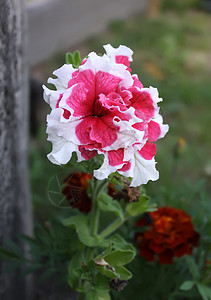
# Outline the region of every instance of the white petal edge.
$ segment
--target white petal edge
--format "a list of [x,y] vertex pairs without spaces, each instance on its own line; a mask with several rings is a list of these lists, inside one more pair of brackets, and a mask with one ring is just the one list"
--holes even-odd
[[129,60],[129,61],[133,61],[132,57],[133,53],[133,52],[129,47],[122,45],[121,45],[117,48],[112,47],[110,44],[108,44],[103,46],[105,50],[107,55],[112,59],[119,55],[123,56],[127,56]]
[[141,157],[142,156],[138,153],[140,152],[136,152],[134,156],[133,166],[130,167],[133,168],[133,176],[132,181],[130,186],[134,187],[138,186],[142,184],[146,184],[149,180],[155,181],[159,179],[159,173],[156,169],[155,166],[156,162],[155,162],[154,158],[151,160],[147,160]]

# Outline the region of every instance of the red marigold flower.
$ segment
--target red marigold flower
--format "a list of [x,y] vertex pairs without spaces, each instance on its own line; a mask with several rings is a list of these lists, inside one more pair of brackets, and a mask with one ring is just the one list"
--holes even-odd
[[[183,211],[179,209],[168,207],[160,207],[157,211],[148,213],[152,220],[148,230],[147,230],[142,233],[137,233],[135,238],[139,246],[140,256],[144,257],[148,261],[154,261],[156,256],[157,255],[161,264],[171,264],[173,260],[173,257],[181,257],[186,254],[191,256],[193,248],[197,246],[199,241],[199,234],[195,231],[192,223],[191,218],[188,214]],[[142,218],[137,222],[137,226],[149,225]]]
[[81,172],[75,172],[65,179],[64,183],[65,185],[62,191],[70,205],[74,208],[76,207],[77,208],[81,211],[87,213],[91,210],[92,204],[92,202],[87,193],[88,186],[88,182],[92,177],[92,175]]
[[[67,200],[72,207],[77,209],[85,213],[88,213],[92,208],[92,201],[88,195],[87,193],[88,185],[88,180],[92,179],[92,175],[90,174],[85,173],[81,172],[76,172],[71,174],[70,175],[70,176],[65,179],[64,183],[65,185],[62,191],[62,192],[66,197]],[[108,185],[108,193],[112,198],[115,193],[114,185],[110,183]]]

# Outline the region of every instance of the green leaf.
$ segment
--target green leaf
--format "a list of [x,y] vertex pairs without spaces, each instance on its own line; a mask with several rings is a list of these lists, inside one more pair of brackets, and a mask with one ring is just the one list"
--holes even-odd
[[68,269],[68,284],[74,289],[78,291],[80,291],[79,284],[81,273],[82,263],[84,259],[84,255],[82,251],[80,251],[76,253],[75,254],[72,258],[69,264]]
[[99,300],[98,296],[98,292],[96,290],[92,289],[93,290],[89,290],[87,294],[86,292],[86,300]]
[[200,273],[198,267],[195,262],[193,258],[194,257],[188,256],[186,254],[185,259],[187,264],[190,271],[190,272],[194,278],[195,280],[199,280],[200,276]]
[[94,170],[97,170],[102,165],[104,158],[105,157],[101,154],[98,154],[94,157],[86,161],[78,162],[77,160],[77,156],[76,152],[73,152],[72,157],[70,161],[67,166],[70,167],[72,167],[78,170],[83,172],[92,174]]
[[8,248],[12,248],[10,249],[14,251],[13,252],[17,254],[18,256],[23,257],[23,253],[22,249],[18,246],[20,245],[18,245],[11,240],[7,239],[6,242],[6,244],[10,247]]
[[203,300],[210,300],[211,298],[211,288],[204,285],[200,283],[197,283],[197,287],[200,294]]
[[95,281],[94,288],[99,291],[103,291],[103,292],[107,290],[108,290],[109,283],[109,279],[101,274],[97,274],[95,278]]
[[120,205],[117,201],[113,200],[114,199],[105,193],[102,193],[97,199],[98,204],[99,208],[103,211],[107,211],[115,213],[121,220],[124,220],[124,216],[123,211]]
[[75,51],[73,54],[74,62],[74,66],[77,68],[80,66],[82,61],[80,55],[79,51]]
[[34,230],[34,234],[37,241],[41,243],[41,244],[47,248],[51,248],[52,246],[52,239],[50,235],[48,230],[40,225],[37,225]]
[[22,258],[23,257],[21,257],[15,253],[4,248],[5,247],[0,246],[0,257],[4,260],[18,260]]
[[117,276],[118,278],[118,274],[116,273],[116,269],[113,269],[108,266],[98,266],[96,267],[98,271],[99,272],[103,275],[112,279],[116,278]]
[[84,216],[80,215],[78,216],[74,216],[64,220],[63,223],[64,226],[69,227],[75,228],[77,234],[80,241],[84,244],[90,247],[93,247],[99,245],[102,240],[102,239],[96,236],[91,236],[90,234],[88,221],[89,221],[87,216]]
[[126,250],[130,250],[134,252],[134,255],[136,255],[136,250],[133,245],[124,240],[119,234],[115,234],[109,238],[109,243],[111,243],[114,249]]
[[95,258],[99,260],[102,259],[107,255],[110,253],[111,253],[112,249],[112,244],[110,243],[106,249],[105,251],[104,251]]
[[109,263],[112,267],[116,267],[121,266],[127,264],[133,260],[135,256],[135,252],[130,250],[115,250],[109,254],[108,255],[104,257],[104,260]]
[[98,292],[98,299],[101,300],[110,300],[111,299],[109,293],[107,292]]
[[117,277],[121,280],[128,280],[132,278],[132,273],[123,266],[120,266],[115,268],[117,275]]
[[131,216],[137,216],[144,213],[145,212],[150,212],[155,210],[156,209],[156,205],[154,204],[149,204],[149,197],[145,195],[141,195],[143,196],[139,197],[139,200],[140,201],[127,204],[126,209],[127,213]]
[[125,187],[123,180],[124,176],[119,174],[120,173],[116,172],[111,174],[110,174],[108,178],[108,180],[109,182],[114,184],[114,185],[118,186],[119,189],[121,189]]
[[185,283],[184,281],[180,287],[180,290],[186,291],[192,289],[192,288],[195,284],[195,282],[193,281],[185,281]]
[[130,250],[134,252],[136,255],[136,250],[134,246],[130,243],[129,243],[122,238],[119,234],[114,234],[109,237],[100,241],[99,246],[105,248],[111,246],[111,249],[119,250],[117,249],[124,250]]
[[132,278],[132,273],[123,266],[118,266],[114,268],[115,267],[109,266],[98,266],[96,267],[98,271],[99,272],[103,275],[112,279],[119,278],[121,280],[128,280],[128,279]]
[[66,64],[73,64],[74,62],[74,60],[72,55],[69,51],[67,54],[66,52]]
[[86,300],[109,300],[111,299],[109,293],[107,291],[103,292],[104,291],[98,291],[94,289],[92,289],[87,292],[89,293],[86,293]]

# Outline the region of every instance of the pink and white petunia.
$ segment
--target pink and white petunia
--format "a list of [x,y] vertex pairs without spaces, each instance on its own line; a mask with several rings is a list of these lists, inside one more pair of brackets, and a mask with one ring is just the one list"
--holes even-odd
[[115,63],[124,64],[126,67],[127,65],[127,71],[128,69],[131,73],[130,62],[134,60],[132,59],[133,51],[129,48],[123,45],[121,45],[117,48],[113,48],[110,44],[103,46],[106,52],[106,53],[111,60],[117,62]]
[[47,119],[47,126],[48,140],[52,142],[52,150],[48,157],[53,164],[67,164],[75,151],[79,161],[87,160],[99,154],[103,154],[104,161],[101,167],[94,171],[94,176],[100,180],[107,178],[111,173],[116,172],[132,178],[131,187],[146,183],[150,180],[158,180],[159,174],[155,167],[155,160],[156,146],[152,143],[165,135],[168,130],[168,125],[163,125],[163,120],[159,112],[158,102],[162,100],[158,95],[157,88],[144,88],[137,75],[131,75],[130,63],[132,59],[132,50],[125,46],[120,46],[116,49],[109,45],[105,45],[106,54],[99,56],[92,51],[77,70],[70,65],[64,65],[53,73],[57,78],[49,78],[48,82],[55,85],[56,90],[51,90],[44,86],[44,100],[53,108]]

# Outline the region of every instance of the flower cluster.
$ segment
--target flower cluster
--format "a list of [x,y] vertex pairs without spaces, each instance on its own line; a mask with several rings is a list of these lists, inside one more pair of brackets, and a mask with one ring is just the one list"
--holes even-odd
[[188,255],[192,254],[192,249],[198,245],[199,235],[194,229],[190,216],[183,211],[175,208],[167,207],[160,207],[157,211],[149,213],[148,218],[144,217],[137,222],[137,226],[150,225],[148,230],[141,233],[137,233],[135,238],[139,245],[140,255],[148,261],[154,261],[156,256],[158,256],[161,264],[171,264],[174,256],[180,257],[186,254]]
[[48,156],[51,162],[58,164],[66,164],[71,159],[73,151],[77,153],[78,162],[89,159],[99,154],[103,154],[104,161],[100,168],[94,171],[94,176],[100,180],[107,178],[110,174],[117,171],[121,174],[132,178],[131,187],[146,183],[150,180],[158,180],[159,174],[155,167],[155,159],[156,147],[153,142],[165,135],[168,130],[168,125],[164,125],[157,103],[162,100],[158,95],[157,88],[144,88],[136,75],[131,75],[130,63],[132,59],[132,50],[125,46],[114,48],[110,45],[104,45],[106,54],[99,56],[95,52],[90,53],[77,70],[70,64],[66,64],[53,73],[57,78],[49,78],[47,82],[54,85],[57,90],[51,90],[44,86],[44,99],[53,108],[47,119],[47,126],[48,140],[52,142],[52,151]]

